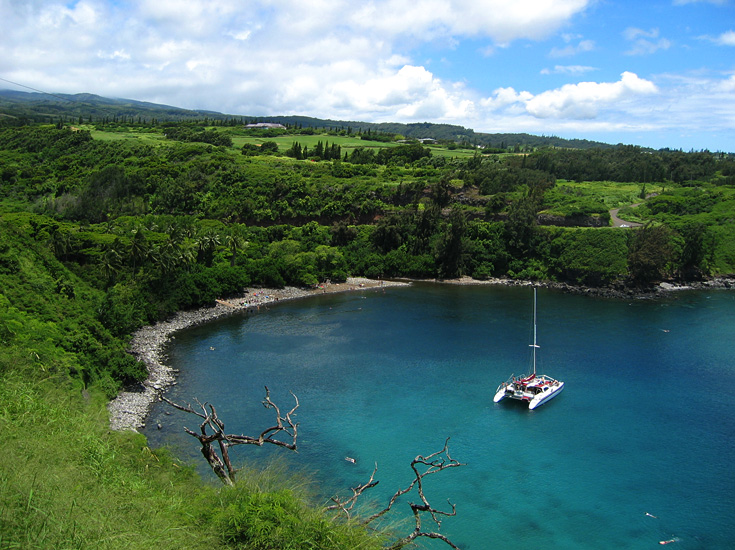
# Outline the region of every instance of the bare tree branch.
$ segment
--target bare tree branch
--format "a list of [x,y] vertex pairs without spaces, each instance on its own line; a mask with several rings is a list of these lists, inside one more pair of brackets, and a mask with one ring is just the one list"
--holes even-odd
[[[399,550],[419,537],[424,537],[442,540],[452,548],[459,549],[448,538],[440,533],[422,530],[422,512],[428,512],[439,530],[441,526],[441,516],[456,516],[456,506],[448,501],[452,512],[441,511],[431,506],[424,493],[423,484],[423,478],[446,469],[465,465],[450,456],[448,446],[449,438],[447,438],[442,449],[427,456],[419,455],[412,460],[411,467],[414,472],[414,478],[408,486],[397,490],[393,495],[385,508],[367,518],[363,523],[366,525],[390,511],[399,497],[408,493],[416,487],[421,503],[409,503],[415,520],[415,529],[408,535],[398,540],[389,546],[389,550]],[[376,463],[375,468],[367,483],[352,489],[353,494],[350,498],[343,500],[336,496],[331,499],[335,504],[327,507],[328,510],[339,510],[349,518],[357,500],[365,490],[375,486],[378,482],[373,480],[378,468]]]
[[[185,432],[199,440],[202,446],[201,452],[216,474],[225,485],[234,485],[237,470],[233,467],[229,455],[229,447],[236,445],[247,444],[262,446],[267,443],[297,451],[298,423],[292,420],[299,406],[298,398],[292,393],[295,400],[295,406],[283,417],[279,408],[270,398],[270,390],[265,386],[266,395],[263,404],[267,409],[274,409],[276,414],[276,424],[263,431],[256,437],[225,433],[224,422],[219,419],[215,407],[208,403],[196,402],[200,410],[195,409],[189,403],[185,406],[173,402],[160,393],[161,399],[177,409],[199,417],[202,421],[199,427],[200,434],[184,426]],[[276,437],[282,432],[290,438],[284,441]],[[215,448],[214,442],[218,442],[219,454]]]
[[379,483],[379,481],[373,481],[378,467],[376,462],[375,467],[368,481],[364,484],[359,485],[351,489],[353,493],[352,497],[343,500],[336,496],[329,499],[336,503],[325,508],[328,510],[339,510],[344,513],[347,518],[350,519],[350,513],[354,507],[360,495],[366,490],[373,487]]

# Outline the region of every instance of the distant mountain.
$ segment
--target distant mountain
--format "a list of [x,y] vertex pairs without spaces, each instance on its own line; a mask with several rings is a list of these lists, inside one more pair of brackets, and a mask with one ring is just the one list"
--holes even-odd
[[427,123],[374,123],[355,121],[342,121],[301,116],[262,116],[230,115],[208,110],[191,110],[165,105],[128,99],[107,98],[92,94],[50,94],[0,90],[0,124],[24,124],[30,122],[86,121],[111,121],[124,120],[130,122],[176,122],[208,120],[214,121],[277,122],[285,125],[302,127],[344,129],[350,128],[354,131],[397,134],[416,139],[425,138],[499,148],[505,148],[523,145],[535,147],[555,147],[581,149],[615,147],[610,144],[580,139],[566,139],[553,136],[541,136],[524,133],[482,133],[457,125]]
[[154,119],[158,121],[176,121],[201,119],[207,117],[224,119],[225,115],[211,111],[183,109],[171,106],[127,99],[111,99],[92,94],[47,94],[0,90],[0,115],[40,121],[47,119],[57,120],[59,117],[78,118],[98,120],[126,117],[135,119],[140,118],[148,122]]

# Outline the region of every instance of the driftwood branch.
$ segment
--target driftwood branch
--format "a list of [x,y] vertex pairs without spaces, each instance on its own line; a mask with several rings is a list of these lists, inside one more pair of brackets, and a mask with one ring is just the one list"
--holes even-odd
[[[452,516],[456,515],[456,506],[448,501],[451,512],[444,511],[434,508],[429,502],[424,493],[423,480],[426,476],[434,474],[446,469],[465,465],[450,457],[448,445],[450,439],[447,438],[442,449],[427,456],[419,455],[412,460],[411,467],[414,473],[414,478],[407,487],[398,489],[390,499],[386,507],[365,519],[363,523],[367,524],[381,517],[391,510],[398,498],[410,492],[416,488],[419,499],[419,503],[409,502],[415,521],[415,528],[411,533],[388,546],[389,550],[399,550],[420,537],[424,537],[442,540],[452,548],[459,548],[446,537],[439,532],[427,531],[422,530],[422,513],[428,513],[440,530],[441,524],[441,517]],[[364,491],[378,484],[374,479],[377,469],[377,463],[369,481],[352,489],[353,495],[345,500],[335,496],[331,499],[335,504],[328,506],[328,510],[338,510],[349,517],[358,499]]]
[[[234,485],[237,470],[233,467],[229,455],[229,447],[236,445],[249,444],[261,446],[267,443],[287,448],[293,451],[297,451],[298,423],[292,420],[299,406],[299,399],[292,393],[295,400],[295,406],[282,416],[280,409],[270,398],[270,390],[265,386],[266,395],[263,401],[264,408],[275,410],[276,424],[264,430],[256,437],[233,434],[226,434],[224,422],[218,417],[216,409],[212,404],[196,401],[197,409],[190,404],[184,405],[177,404],[161,394],[161,399],[178,410],[194,415],[202,419],[199,428],[199,433],[184,426],[185,432],[198,439],[202,447],[201,452],[215,473],[225,485]],[[287,436],[284,440],[278,438],[279,434]]]

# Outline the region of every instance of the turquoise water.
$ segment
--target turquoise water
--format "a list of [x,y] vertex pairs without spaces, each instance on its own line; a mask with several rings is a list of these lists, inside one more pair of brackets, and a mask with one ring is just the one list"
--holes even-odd
[[[230,431],[254,435],[273,419],[261,404],[266,384],[283,410],[292,406],[291,390],[301,399],[299,453],[247,446],[234,449],[236,458],[259,461],[279,455],[292,467],[311,472],[324,499],[367,480],[377,461],[379,483],[371,495],[381,503],[411,480],[410,461],[414,456],[438,451],[449,436],[451,455],[467,465],[443,472],[427,482],[427,497],[435,507],[448,510],[447,499],[457,505],[457,516],[445,519],[440,530],[462,548],[547,549],[623,548],[638,549],[660,547],[657,541],[678,536],[677,549],[735,548],[735,395],[731,386],[735,369],[735,293],[724,291],[681,292],[659,300],[613,300],[571,295],[540,288],[538,298],[539,370],[566,382],[562,395],[532,412],[516,401],[491,402],[497,385],[511,374],[529,370],[533,292],[528,288],[416,285],[412,287],[325,296],[280,304],[265,311],[228,319],[179,333],[169,351],[171,364],[181,370],[179,382],[168,394],[177,401],[213,401]],[[157,406],[148,425],[162,424],[164,429],[147,431],[154,445],[166,442],[200,462],[196,441],[181,432],[182,424],[194,428],[195,420]],[[444,548],[444,544],[428,541],[425,548]],[[356,465],[344,461],[345,455],[357,458]]]

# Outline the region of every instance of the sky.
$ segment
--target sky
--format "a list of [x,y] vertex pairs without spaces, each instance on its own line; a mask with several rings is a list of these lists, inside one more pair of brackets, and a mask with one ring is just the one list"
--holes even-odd
[[735,0],[77,0],[0,0],[0,88],[26,91],[30,88],[56,93],[88,93],[247,116],[288,115],[375,122],[427,122],[457,124],[483,133],[518,132],[665,148],[735,152]]

